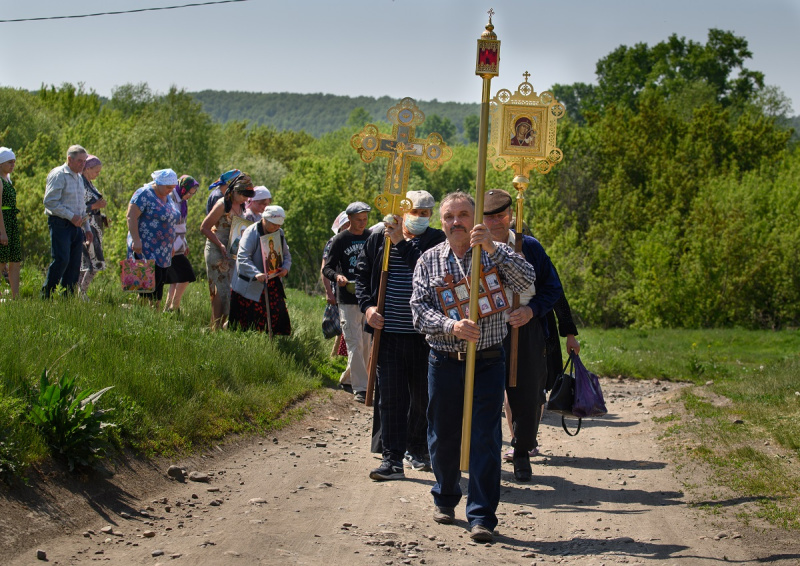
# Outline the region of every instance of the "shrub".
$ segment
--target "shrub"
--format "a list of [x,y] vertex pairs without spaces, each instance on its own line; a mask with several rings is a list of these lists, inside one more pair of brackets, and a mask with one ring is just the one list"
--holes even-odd
[[105,428],[116,425],[102,420],[108,410],[95,409],[95,404],[103,394],[113,387],[107,387],[96,392],[89,390],[79,391],[74,378],[66,373],[56,382],[50,384],[46,368],[41,375],[39,396],[29,410],[28,420],[39,428],[53,452],[67,460],[70,471],[74,470],[76,465],[88,466],[96,459],[104,456],[108,445]]

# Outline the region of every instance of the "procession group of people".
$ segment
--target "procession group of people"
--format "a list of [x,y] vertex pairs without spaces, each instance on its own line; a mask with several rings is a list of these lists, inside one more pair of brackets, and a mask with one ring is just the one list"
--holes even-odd
[[[531,481],[531,457],[538,454],[537,434],[546,394],[562,365],[559,334],[567,339],[567,351],[578,352],[577,332],[556,270],[540,243],[531,236],[513,232],[513,199],[505,190],[491,190],[485,194],[482,224],[475,224],[475,201],[460,190],[446,195],[438,206],[442,230],[429,225],[436,203],[431,193],[420,190],[406,193],[412,209],[367,228],[370,205],[354,201],[334,220],[332,237],[324,250],[321,270],[329,302],[338,306],[347,366],[339,381],[362,404],[366,399],[372,335],[380,330],[377,352],[373,450],[382,453],[382,463],[368,474],[375,481],[404,479],[404,467],[433,472],[434,521],[452,524],[461,495],[460,454],[467,343],[475,343],[474,390],[466,513],[473,541],[491,541],[497,524],[502,458],[512,461],[516,481]],[[291,327],[281,281],[291,270],[291,256],[282,226],[287,215],[264,186],[255,186],[250,176],[236,169],[225,172],[212,184],[200,230],[206,238],[204,254],[211,301],[211,325],[290,335]],[[60,284],[68,295],[78,290],[85,295],[96,273],[106,267],[103,245],[106,200],[94,184],[103,163],[77,144],[67,150],[67,162],[49,172],[43,201],[51,237],[51,261],[41,293],[47,299]],[[185,287],[195,279],[186,238],[188,203],[200,185],[193,177],[162,168],[131,196],[126,215],[128,257],[154,261],[156,289],[144,295],[158,308],[169,283],[165,310],[178,311]],[[482,272],[494,271],[500,286],[519,295],[519,308],[508,308],[511,294],[475,322],[448,309],[440,292],[454,281],[470,287],[471,249],[480,245]],[[13,150],[0,148],[2,212],[0,216],[0,263],[6,263],[13,294],[18,296],[21,250],[14,188],[10,176],[16,162]],[[512,438],[511,449],[503,456],[501,420],[504,403]],[[510,356],[517,356],[516,385],[509,377]],[[518,348],[510,347],[510,329],[518,329]],[[389,243],[388,270],[383,258]],[[521,237],[521,254],[513,251]]]
[[[250,175],[231,169],[211,185],[205,218],[199,228],[206,237],[204,254],[210,291],[212,328],[232,327],[247,330],[251,329],[286,335],[292,332],[281,279],[287,276],[291,267],[291,256],[282,227],[286,214],[282,207],[271,204],[272,195],[265,186],[254,186]],[[107,202],[94,183],[102,169],[102,161],[78,144],[67,149],[67,162],[52,169],[47,177],[43,201],[50,234],[51,259],[41,291],[42,298],[49,298],[60,285],[67,296],[78,291],[84,298],[95,275],[107,267],[103,247],[103,235],[110,222],[104,212]],[[200,183],[189,175],[178,176],[171,168],[152,172],[151,180],[133,193],[126,211],[128,258],[152,262],[155,287],[140,294],[160,309],[165,286],[169,286],[164,311],[178,312],[186,287],[197,279],[190,261],[187,234],[188,201],[196,194]],[[16,194],[11,178],[17,158],[10,148],[2,147],[0,151],[0,177],[2,181],[2,212],[0,216],[0,263],[6,264],[13,298],[18,298],[21,255],[21,237],[17,221]],[[261,241],[265,235],[270,249],[262,254]],[[231,228],[237,224],[236,239],[231,238]]]
[[[512,436],[512,448],[504,457],[513,463],[515,480],[525,482],[532,478],[531,457],[538,454],[537,433],[547,390],[562,368],[559,333],[567,339],[567,351],[579,352],[576,329],[555,267],[537,239],[511,231],[513,198],[505,190],[491,190],[484,196],[484,223],[475,225],[475,199],[461,191],[447,194],[438,205],[442,231],[429,225],[436,201],[427,191],[409,191],[406,196],[413,206],[406,214],[387,216],[382,223],[367,229],[368,204],[352,202],[331,226],[336,235],[326,245],[322,269],[329,301],[337,303],[349,364],[339,381],[363,403],[367,389],[370,334],[381,331],[376,363],[375,426],[382,463],[368,475],[377,482],[405,478],[404,466],[433,473],[436,481],[432,491],[435,507],[434,520],[445,525],[455,522],[455,508],[462,499],[460,457],[467,342],[476,343],[469,479],[466,512],[471,538],[477,542],[492,541],[500,495],[502,431],[501,418],[504,401]],[[480,244],[483,273],[495,268],[502,287],[520,295],[520,308],[493,311],[475,322],[447,311],[439,292],[451,281],[470,283],[471,249]],[[385,280],[383,312],[378,309],[386,241],[391,243]],[[511,355],[517,356],[518,374],[515,387],[511,385],[508,372]],[[518,328],[519,346],[512,352],[509,329]],[[517,238],[522,238],[520,254],[513,251]]]

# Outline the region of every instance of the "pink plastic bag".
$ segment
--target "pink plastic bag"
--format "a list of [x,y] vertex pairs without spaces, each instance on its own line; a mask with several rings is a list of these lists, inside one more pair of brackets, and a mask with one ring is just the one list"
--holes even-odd
[[155,291],[155,260],[133,259],[120,260],[121,274],[120,278],[123,291],[143,293],[150,293]]

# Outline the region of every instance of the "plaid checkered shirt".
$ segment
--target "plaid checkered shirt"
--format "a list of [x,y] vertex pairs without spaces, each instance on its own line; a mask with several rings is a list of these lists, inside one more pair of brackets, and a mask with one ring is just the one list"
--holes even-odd
[[[447,240],[422,254],[414,270],[411,306],[414,326],[417,331],[426,335],[426,339],[432,349],[449,352],[466,352],[467,342],[456,337],[452,332],[456,321],[448,317],[442,312],[435,288],[445,285],[444,278],[449,272],[457,282],[462,278],[462,267],[465,274],[470,274],[472,251],[466,253],[460,266],[448,242]],[[481,262],[484,272],[496,266],[503,284],[518,293],[528,290],[534,283],[536,276],[533,266],[528,263],[523,256],[514,252],[507,244],[495,243],[496,251],[490,255],[485,250],[481,250]],[[476,350],[482,350],[501,343],[507,332],[505,313],[501,312],[479,319],[480,336]]]

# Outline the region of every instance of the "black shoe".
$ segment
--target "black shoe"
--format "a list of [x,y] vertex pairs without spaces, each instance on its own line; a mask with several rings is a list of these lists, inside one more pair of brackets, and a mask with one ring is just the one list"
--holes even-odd
[[362,391],[358,391],[356,392],[355,392],[353,397],[355,402],[363,404],[365,404],[366,397],[366,393]]
[[407,452],[404,459],[405,465],[416,471],[424,471],[428,472],[432,471],[430,458],[427,454],[423,456],[417,455],[413,455]]
[[433,516],[434,521],[441,524],[453,524],[455,516],[453,507],[444,507],[436,506]]
[[532,471],[529,456],[525,452],[524,455],[517,456],[515,452],[513,460],[514,472],[514,476],[517,481],[524,482],[530,481],[532,477]]
[[371,471],[369,475],[370,478],[377,481],[396,480],[405,478],[403,467],[400,463],[383,460],[381,466]]

